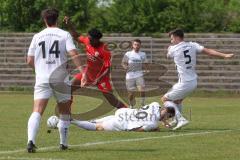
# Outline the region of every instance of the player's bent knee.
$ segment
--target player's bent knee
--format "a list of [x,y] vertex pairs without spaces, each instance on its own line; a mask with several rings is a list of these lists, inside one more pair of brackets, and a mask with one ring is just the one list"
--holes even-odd
[[59,119],[63,120],[64,121],[69,121],[70,119],[71,118],[69,114],[60,114]]
[[164,96],[162,97],[161,98],[162,103],[165,103],[166,101],[170,101]]
[[67,101],[62,101],[58,103],[57,104],[59,113],[62,114],[70,114],[71,108],[71,100],[65,100]]
[[39,100],[34,100],[34,103],[33,112],[37,112],[41,114],[42,115],[47,105],[48,101],[48,99],[37,99]]
[[97,123],[96,126],[96,131],[104,131],[104,129],[101,123]]
[[41,115],[43,115],[44,111],[44,110],[45,109],[41,108],[34,107],[33,110],[33,112],[37,112]]
[[134,91],[128,91],[128,96],[134,96]]
[[181,104],[183,100],[184,99],[179,99],[181,100],[175,100],[174,103],[177,104]]
[[80,88],[81,82],[80,80],[75,77],[73,77],[73,79],[71,81],[71,89],[74,91]]

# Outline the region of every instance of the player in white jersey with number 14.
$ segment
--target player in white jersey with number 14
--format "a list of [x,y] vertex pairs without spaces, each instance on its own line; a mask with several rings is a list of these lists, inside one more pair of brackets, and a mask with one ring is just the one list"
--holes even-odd
[[[36,80],[34,90],[34,102],[33,111],[29,119],[28,124],[28,142],[27,151],[30,153],[35,152],[36,148],[35,143],[35,139],[40,123],[41,117],[47,105],[49,99],[52,95],[56,98],[59,108],[60,119],[58,125],[59,132],[60,136],[60,149],[67,149],[67,142],[68,128],[70,124],[70,114],[71,94],[71,90],[70,86],[64,85],[64,78],[66,78],[68,74],[67,69],[67,53],[70,55],[74,63],[78,67],[80,67],[80,60],[71,36],[69,33],[57,27],[58,11],[55,9],[47,9],[42,11],[42,17],[45,23],[46,28],[40,32],[34,35],[28,51],[27,63],[35,70]],[[57,85],[61,88],[61,92],[53,89],[51,85]],[[52,77],[52,73],[58,69],[58,73],[56,77]],[[50,76],[52,81],[50,83]]]
[[175,118],[174,122],[176,122],[176,126],[172,129],[175,130],[182,127],[183,126],[184,126],[189,123],[188,122],[181,114],[182,108],[182,102],[184,98],[194,90],[197,86],[197,75],[195,70],[196,62],[196,57],[198,53],[205,53],[209,55],[214,56],[225,58],[230,58],[234,56],[234,54],[227,54],[216,51],[212,49],[205,48],[199,44],[198,43],[190,42],[185,42],[184,39],[184,34],[183,30],[179,29],[177,29],[170,32],[169,35],[171,39],[172,44],[168,49],[167,57],[175,59],[174,60],[174,62],[176,66],[178,74],[178,83],[175,84],[170,91],[169,91],[162,97],[162,101],[166,107],[168,106],[167,101],[172,101],[176,104],[175,111]]

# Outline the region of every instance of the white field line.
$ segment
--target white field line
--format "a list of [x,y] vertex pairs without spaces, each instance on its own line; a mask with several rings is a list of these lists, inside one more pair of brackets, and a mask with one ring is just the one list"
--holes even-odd
[[[235,131],[239,131],[238,129],[236,130],[224,130],[218,131],[220,130],[213,131],[197,132],[181,134],[175,134],[163,136],[148,137],[138,138],[126,139],[118,140],[104,141],[94,142],[90,142],[82,144],[73,145],[69,145],[70,148],[84,147],[88,146],[99,145],[110,144],[114,143],[127,142],[131,142],[140,141],[156,139],[164,139],[176,137],[193,136],[198,135],[202,135],[214,133],[222,133]],[[0,155],[8,154],[12,154],[17,153],[26,152],[26,149],[19,149],[19,150],[1,151],[0,150]],[[51,146],[49,147],[44,147],[36,149],[39,151],[46,151],[58,149],[58,147],[56,146]],[[1,160],[1,156],[0,158]],[[49,160],[51,160],[50,158]]]
[[36,158],[22,157],[14,157],[9,156],[5,157],[0,157],[0,160],[63,160],[65,159],[61,159],[47,158]]

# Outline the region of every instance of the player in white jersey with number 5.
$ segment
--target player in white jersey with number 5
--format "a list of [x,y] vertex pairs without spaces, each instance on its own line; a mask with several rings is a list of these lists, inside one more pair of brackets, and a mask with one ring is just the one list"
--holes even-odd
[[190,42],[185,42],[184,39],[184,34],[183,30],[179,29],[177,29],[170,32],[169,35],[171,39],[172,44],[168,49],[167,57],[172,58],[173,58],[177,69],[179,80],[178,78],[178,83],[175,84],[162,98],[162,102],[164,103],[167,101],[172,101],[176,104],[175,111],[175,119],[176,125],[177,126],[172,129],[175,130],[182,127],[183,126],[184,126],[189,123],[188,122],[181,114],[182,108],[182,103],[183,99],[193,91],[197,86],[197,75],[195,70],[196,62],[196,58],[198,53],[204,53],[209,55],[214,56],[225,58],[230,58],[234,56],[234,54],[227,54],[216,51],[212,49],[205,48],[199,44],[198,43]]
[[105,117],[92,121],[88,121],[72,120],[71,123],[81,128],[89,130],[100,131],[157,131],[159,128],[159,121],[162,121],[167,128],[169,125],[167,121],[167,120],[175,115],[175,109],[169,106],[168,108],[164,107],[160,107],[159,103],[155,102],[152,103],[144,106],[138,109],[124,108],[122,108],[117,110],[114,115],[109,116]]
[[[67,52],[70,56],[77,67],[80,67],[80,60],[71,36],[69,33],[57,27],[58,11],[55,9],[47,9],[42,11],[42,17],[45,23],[46,28],[40,32],[34,35],[28,51],[27,63],[35,70],[36,80],[34,90],[34,102],[33,111],[29,119],[28,124],[28,142],[27,151],[30,153],[35,152],[36,148],[35,143],[35,138],[40,124],[40,120],[43,113],[47,105],[49,99],[53,94],[56,99],[59,107],[60,119],[58,125],[60,137],[60,149],[67,149],[67,142],[68,128],[70,124],[70,114],[71,94],[71,90],[70,86],[64,85],[64,78],[66,78],[68,73],[66,68],[67,66]],[[56,85],[60,85],[61,92],[54,90],[54,88],[50,87],[50,82],[52,86]],[[57,77],[52,77],[51,75],[57,68],[59,73]],[[48,80],[51,78],[51,82]]]

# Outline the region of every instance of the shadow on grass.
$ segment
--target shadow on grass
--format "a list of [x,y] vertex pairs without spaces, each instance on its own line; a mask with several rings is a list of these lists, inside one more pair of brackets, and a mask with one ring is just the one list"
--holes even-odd
[[[210,131],[208,132],[219,131],[240,131],[240,127],[239,129],[233,128],[200,128],[197,127],[193,128],[184,128],[174,131],[170,131],[172,132],[181,133],[179,132],[188,133],[194,133],[199,131],[200,132],[206,132]],[[192,132],[189,132],[190,131]]]
[[90,152],[127,152],[127,153],[131,152],[137,154],[137,153],[150,152],[156,152],[160,150],[154,149],[131,149],[127,147],[125,148],[102,148],[100,145],[99,148],[94,148],[90,147],[92,148],[86,147],[78,147],[70,148],[67,150],[63,151],[56,149],[57,150],[41,151],[37,151],[38,154],[42,154],[51,153],[51,154],[55,152],[55,153],[62,152],[70,153],[81,152],[85,152],[83,153]]

